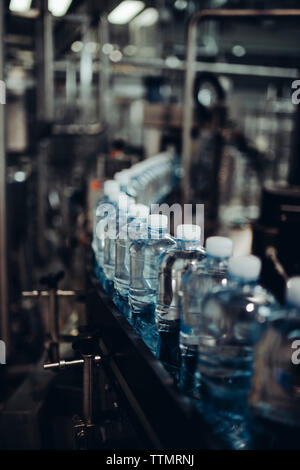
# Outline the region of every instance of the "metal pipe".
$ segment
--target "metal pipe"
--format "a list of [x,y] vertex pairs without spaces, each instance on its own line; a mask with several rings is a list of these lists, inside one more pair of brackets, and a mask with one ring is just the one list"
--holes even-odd
[[83,369],[83,408],[84,420],[86,425],[92,425],[93,405],[93,373],[94,357],[91,355],[83,355],[84,360]]
[[[189,202],[190,194],[190,175],[191,153],[191,132],[193,120],[193,87],[196,69],[195,68],[196,53],[197,25],[207,20],[226,19],[275,18],[288,18],[296,16],[300,18],[300,9],[279,9],[261,10],[247,9],[243,10],[239,9],[224,9],[212,10],[207,9],[196,12],[191,19],[188,27],[187,50],[186,72],[185,83],[184,108],[183,139],[183,161],[182,161],[184,173],[182,181],[182,190],[184,202]],[[203,71],[207,70],[204,65]]]
[[37,52],[39,69],[38,98],[38,119],[41,121],[51,122],[54,118],[54,50],[53,27],[53,18],[48,9],[48,0],[41,0],[40,4],[41,10],[41,14],[38,21],[37,40]]
[[[7,348],[9,345],[9,329],[8,306],[8,274],[7,251],[7,213],[6,172],[6,137],[5,114],[5,105],[0,103],[0,316],[0,331],[1,339],[5,342]],[[4,0],[0,0],[0,79],[4,84],[4,15],[5,9],[4,4]]]
[[49,329],[51,340],[50,348],[51,360],[55,362],[59,362],[59,329],[58,306],[58,299],[57,294],[55,289],[51,289],[49,292]]

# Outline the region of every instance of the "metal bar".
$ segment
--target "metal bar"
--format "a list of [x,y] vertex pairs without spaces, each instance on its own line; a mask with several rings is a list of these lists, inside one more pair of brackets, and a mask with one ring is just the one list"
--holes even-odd
[[[286,79],[298,78],[299,74],[297,68],[289,68],[277,66],[269,66],[245,64],[234,64],[230,63],[197,61],[195,64],[195,71],[203,71],[204,69],[209,72],[230,75],[248,75],[261,77],[288,78]],[[168,70],[181,73],[186,71],[186,62],[178,59],[177,66],[169,66],[164,59],[151,59],[146,62],[142,59],[125,59],[117,64],[119,70],[120,65],[131,66],[132,68]],[[68,62],[63,60],[55,61],[55,71],[66,71],[68,67]],[[94,73],[102,73],[103,67],[103,63],[94,61]],[[79,65],[75,61],[74,66],[79,69]],[[109,62],[108,56],[104,54],[104,55]],[[115,66],[112,64],[112,73]],[[135,74],[134,69],[131,73]],[[126,72],[127,76],[129,73],[127,70]]]
[[92,425],[93,411],[93,369],[94,359],[92,355],[83,355],[84,360],[83,369],[83,403],[84,421],[86,425]]
[[[111,103],[110,78],[111,69],[110,66],[110,61],[108,55],[103,53],[103,45],[109,43],[109,26],[107,18],[107,15],[103,14],[100,19],[99,23],[98,32],[100,46],[99,59],[98,70],[99,68],[99,114],[100,122],[108,127],[109,127],[109,117],[111,113]],[[108,131],[108,138],[110,137]]]
[[[290,18],[295,16],[300,17],[300,9],[279,9],[261,10],[247,9],[243,10],[239,9],[226,9],[208,10],[201,10],[195,13],[190,21],[188,29],[187,48],[186,74],[185,81],[184,110],[183,141],[183,167],[184,173],[182,181],[182,190],[184,202],[189,202],[190,196],[190,175],[191,153],[191,133],[193,117],[193,97],[192,97],[195,74],[196,70],[195,65],[197,49],[196,45],[197,35],[197,24],[208,20],[227,19],[274,18]],[[205,66],[202,71],[206,71]]]
[[39,69],[39,73],[38,77],[39,81],[38,85],[38,119],[41,121],[52,121],[54,117],[54,52],[53,29],[53,18],[48,9],[48,0],[41,0],[41,14],[38,21],[37,40],[37,52]]
[[51,289],[49,293],[49,330],[51,339],[50,350],[51,356],[51,360],[55,362],[59,362],[59,329],[58,306],[58,300],[55,289]]
[[[6,139],[5,132],[6,128],[5,123],[5,105],[0,103],[0,316],[0,328],[1,339],[6,343],[7,348],[9,344],[9,329],[8,306],[8,281],[7,248],[7,226],[6,175]],[[0,0],[0,80],[4,83],[4,15],[5,9],[4,4],[4,0]]]

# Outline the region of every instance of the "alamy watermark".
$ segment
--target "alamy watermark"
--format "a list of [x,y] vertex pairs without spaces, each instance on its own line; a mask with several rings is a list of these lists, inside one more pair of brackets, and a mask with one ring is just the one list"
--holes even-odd
[[0,341],[0,365],[6,365],[6,345],[4,341]]
[[294,340],[292,344],[292,349],[295,350],[292,354],[292,359],[291,359],[293,364],[295,365],[299,365],[300,363],[300,340]]
[[[139,218],[132,218],[132,220],[128,225],[128,229],[119,231],[117,228],[123,226],[124,217],[127,218],[127,211],[119,212],[114,204],[108,203],[100,204],[97,213],[98,222],[96,228],[97,237],[100,239],[129,239],[134,240],[148,238],[154,238],[159,237],[159,230],[150,232],[141,229],[143,224]],[[172,225],[175,231],[180,224],[197,225],[201,227],[202,241],[204,236],[204,204],[187,204],[183,205],[176,203],[171,206],[167,204],[152,204],[150,212],[152,215],[159,214],[167,216],[169,223],[169,232]],[[147,221],[144,221],[145,226]]]

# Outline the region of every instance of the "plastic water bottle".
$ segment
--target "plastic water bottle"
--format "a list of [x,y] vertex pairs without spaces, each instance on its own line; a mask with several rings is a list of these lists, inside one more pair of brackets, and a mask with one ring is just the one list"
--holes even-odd
[[118,204],[116,209],[111,211],[111,212],[106,219],[106,227],[104,233],[104,267],[103,269],[105,278],[104,283],[104,289],[108,294],[112,294],[115,274],[115,263],[116,241],[119,231],[122,227],[122,226],[126,224],[130,205],[134,203],[134,200],[123,193],[120,193],[118,199]]
[[147,239],[134,241],[130,248],[130,287],[129,292],[130,314],[130,320],[149,347],[151,348],[155,329],[155,310],[156,298],[158,287],[158,273],[159,259],[167,250],[176,245],[176,241],[167,233],[168,227],[168,217],[163,215],[150,215],[148,219],[148,228]]
[[200,320],[199,355],[199,370],[202,381],[202,393],[204,408],[204,418],[213,426],[213,430],[222,437],[228,446],[235,449],[244,449],[252,445],[248,429],[248,394],[251,387],[254,347],[261,337],[274,310],[279,308],[275,298],[258,284],[261,268],[261,263],[259,259],[253,256],[246,257],[234,258],[229,261],[228,271],[230,282],[228,286],[219,288],[206,295],[203,302]]
[[275,319],[270,321],[263,337],[256,348],[252,386],[249,400],[252,412],[253,428],[252,426],[255,442],[255,447],[265,449],[299,449],[300,415],[300,291],[300,276],[288,280],[286,298],[286,308],[279,311]]
[[202,309],[202,303],[205,295],[217,286],[227,286],[227,269],[229,259],[232,255],[233,242],[228,238],[222,237],[209,237],[206,242],[206,257],[194,266],[190,267],[183,277],[182,286],[183,295],[180,331],[181,371],[180,369],[180,388],[187,393],[197,397],[197,388],[200,383],[200,378],[196,375],[196,370],[198,351],[200,317]]
[[115,295],[115,300],[116,304],[123,313],[127,313],[128,301],[128,294],[130,282],[130,258],[129,249],[131,244],[134,240],[146,238],[147,221],[149,214],[149,207],[139,204],[134,204],[129,208],[129,212],[126,224],[120,228],[116,244],[115,275],[114,281]]
[[104,240],[98,237],[97,233],[99,230],[101,222],[105,217],[107,213],[107,204],[112,203],[112,200],[118,196],[119,192],[119,184],[113,180],[109,180],[104,183],[104,195],[98,201],[95,207],[94,213],[93,232],[93,240],[92,247],[95,254],[97,276],[100,277],[100,271],[102,271],[103,265],[103,258]]
[[103,215],[101,210],[101,206],[106,203],[109,202],[111,194],[117,193],[121,190],[118,182],[114,180],[109,180],[104,183],[103,196],[98,200],[95,206],[93,216],[93,236],[92,247],[96,256],[97,250],[97,245],[98,241],[96,232],[99,221]]
[[163,363],[172,376],[177,380],[180,366],[179,343],[180,320],[182,305],[182,279],[184,274],[190,266],[200,262],[205,256],[205,252],[201,245],[201,228],[196,225],[180,225],[177,229],[177,246],[169,250],[160,260],[158,278],[158,291],[156,309],[156,325],[158,336],[157,350],[156,352],[157,356]]

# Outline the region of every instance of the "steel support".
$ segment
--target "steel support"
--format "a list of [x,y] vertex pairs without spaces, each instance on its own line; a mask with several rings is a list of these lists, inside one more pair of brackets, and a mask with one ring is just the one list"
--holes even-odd
[[[0,102],[0,338],[5,341],[7,348],[9,345],[9,330],[8,307],[8,280],[7,247],[7,208],[6,173],[6,150],[5,135],[6,131],[5,120],[5,105]],[[4,0],[0,0],[0,77],[1,83],[4,83],[5,76],[4,67],[5,64],[4,59],[4,13],[5,11]]]

